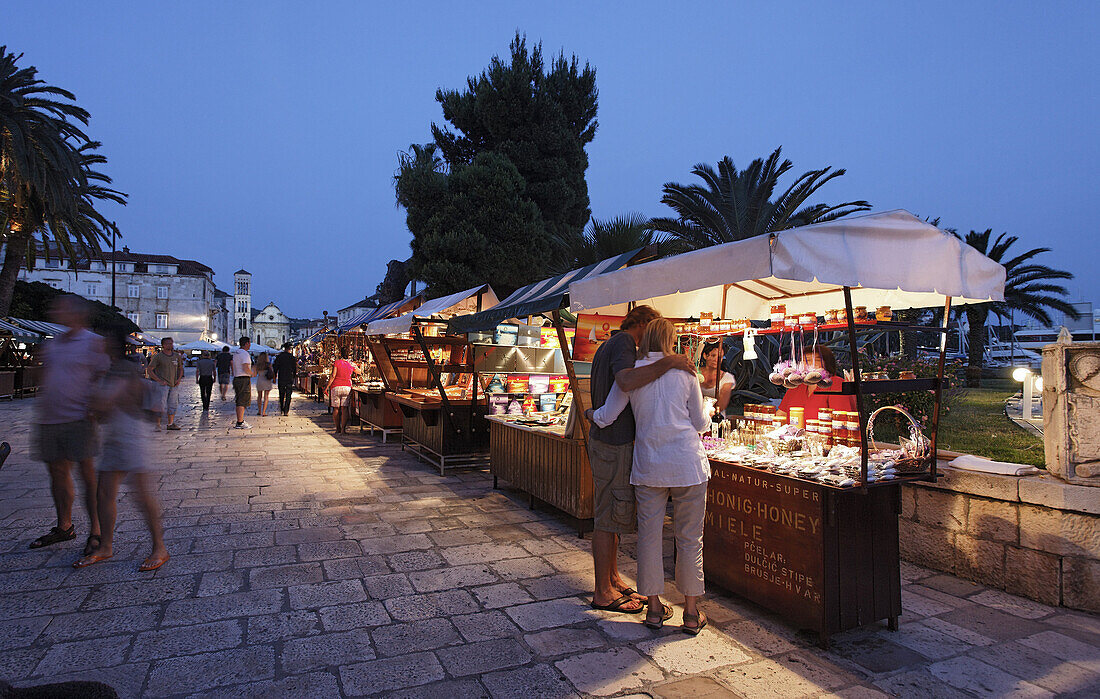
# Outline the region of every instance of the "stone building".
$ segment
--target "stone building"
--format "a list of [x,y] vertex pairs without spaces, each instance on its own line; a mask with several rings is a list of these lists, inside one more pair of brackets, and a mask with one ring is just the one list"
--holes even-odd
[[[115,306],[132,321],[144,330],[155,336],[172,336],[179,344],[201,339],[213,340],[213,336],[224,337],[219,331],[224,306],[213,281],[214,271],[200,262],[156,254],[134,253],[126,246],[119,252],[104,251],[102,260],[78,259],[73,263],[56,255],[47,260],[43,251],[38,254],[35,261],[20,271],[19,279],[30,282],[43,282],[57,289]],[[114,278],[112,302],[112,270]]]
[[341,325],[354,318],[366,312],[377,308],[378,304],[370,296],[347,307],[337,310],[337,324]]
[[252,338],[256,344],[279,348],[284,343],[292,339],[291,334],[291,319],[286,316],[276,304],[272,301],[262,309],[254,313],[252,320]]

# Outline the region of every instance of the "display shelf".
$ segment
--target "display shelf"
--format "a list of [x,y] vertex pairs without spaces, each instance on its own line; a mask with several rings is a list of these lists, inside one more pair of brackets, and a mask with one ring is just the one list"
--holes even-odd
[[[450,373],[471,373],[469,365],[464,364],[442,363],[437,363],[436,367],[438,371]],[[419,360],[389,360],[394,366],[404,368],[428,368],[427,362]]]
[[[854,322],[857,333],[889,331],[907,331],[943,333],[947,331],[943,327],[915,325],[891,321],[882,321],[869,320]],[[848,323],[832,323],[828,324],[818,324],[811,326],[799,326],[793,329],[789,328],[752,328],[757,335],[778,335],[796,332],[800,329],[804,332],[811,332],[815,330],[822,332],[843,332],[848,330]],[[707,338],[729,336],[739,336],[743,334],[744,329],[715,332],[689,332],[680,334]]]
[[[863,395],[868,395],[888,393],[896,393],[912,391],[936,390],[941,382],[938,378],[931,378],[872,380],[860,380],[860,390]],[[826,395],[856,395],[856,381],[843,381],[839,391],[820,388],[815,389],[815,393]]]
[[[425,344],[434,345],[465,346],[468,344],[465,338],[460,337],[440,336],[424,336]],[[385,341],[387,345],[393,348],[419,348],[419,345],[415,339],[409,338],[397,338],[387,337]]]

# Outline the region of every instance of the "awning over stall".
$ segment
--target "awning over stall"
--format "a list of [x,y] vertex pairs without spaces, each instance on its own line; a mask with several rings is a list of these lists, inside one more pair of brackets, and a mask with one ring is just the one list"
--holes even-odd
[[423,293],[419,293],[363,313],[358,316],[335,328],[338,333],[346,332],[373,321],[392,317],[416,308],[423,303]]
[[195,350],[213,352],[220,352],[222,347],[227,346],[224,344],[217,344],[202,340],[196,340],[176,347],[175,349],[183,351],[190,351]]
[[17,342],[28,343],[32,344],[40,342],[44,339],[41,334],[28,330],[6,320],[0,319],[0,337],[10,337]]
[[482,312],[453,318],[449,323],[448,332],[458,334],[493,329],[500,323],[512,319],[563,308],[572,283],[619,269],[646,254],[644,249],[638,249],[567,273],[522,287],[495,306]]
[[468,314],[478,311],[478,297],[481,296],[481,306],[485,308],[495,306],[498,302],[496,295],[488,284],[483,284],[476,287],[447,296],[428,301],[416,309],[395,318],[375,320],[369,323],[365,329],[366,333],[372,335],[398,334],[408,332],[416,318],[428,319],[438,316],[450,317],[460,314]]
[[65,333],[68,329],[67,327],[59,324],[43,321],[31,320],[9,317],[8,321],[25,329],[48,338],[59,336]]
[[788,315],[844,307],[843,286],[851,287],[853,303],[873,309],[880,305],[902,308],[942,306],[944,296],[953,296],[953,305],[1003,300],[1006,269],[952,235],[934,227],[901,209],[801,227],[735,242],[718,245],[572,282],[569,287],[570,310],[583,311],[635,302],[650,303],[668,317],[690,317],[706,309],[729,319],[768,319],[772,304],[785,304]]
[[158,346],[161,344],[161,340],[142,331],[138,331],[130,335],[137,340],[143,345],[150,346]]

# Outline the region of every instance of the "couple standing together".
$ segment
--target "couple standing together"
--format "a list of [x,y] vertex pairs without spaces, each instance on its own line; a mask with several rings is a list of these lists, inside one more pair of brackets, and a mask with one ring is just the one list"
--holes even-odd
[[[601,345],[593,359],[591,375],[592,408],[585,414],[593,424],[587,445],[595,489],[595,521],[592,546],[595,574],[594,609],[631,614],[646,611],[645,625],[658,630],[672,615],[672,609],[659,598],[664,591],[663,542],[664,519],[668,500],[672,501],[676,548],[676,585],[685,597],[682,631],[696,635],[708,622],[697,602],[703,593],[702,539],[710,467],[698,434],[710,425],[693,363],[686,357],[675,353],[675,326],[649,306],[637,306],[624,318],[620,331]],[[617,559],[619,536],[637,530],[638,592],[628,587],[618,572]]]

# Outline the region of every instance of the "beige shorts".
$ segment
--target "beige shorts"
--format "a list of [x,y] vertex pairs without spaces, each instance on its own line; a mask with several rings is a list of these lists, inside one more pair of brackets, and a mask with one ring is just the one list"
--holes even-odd
[[330,389],[330,402],[332,407],[341,408],[346,406],[351,392],[351,386],[335,386]]
[[632,466],[633,444],[613,445],[604,443],[591,437],[588,441],[588,453],[594,481],[594,529],[602,531],[622,534],[634,532],[637,526],[635,492],[630,480]]

